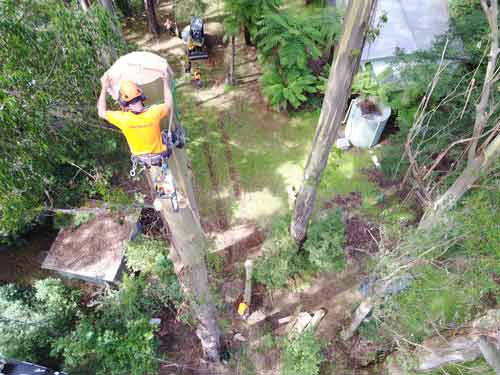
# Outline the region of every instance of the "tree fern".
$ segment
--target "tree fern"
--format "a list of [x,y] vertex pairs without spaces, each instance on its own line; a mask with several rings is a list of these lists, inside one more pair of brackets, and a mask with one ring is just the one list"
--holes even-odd
[[324,92],[325,83],[323,73],[316,77],[309,66],[310,61],[321,57],[331,46],[340,29],[340,18],[334,14],[323,9],[313,14],[296,14],[289,12],[267,12],[258,23],[257,21],[258,31],[254,34],[261,60],[264,64],[264,74],[261,80],[263,93],[269,100],[272,106],[280,110],[284,109],[289,104],[294,108],[299,108],[308,98],[312,94],[320,94]]

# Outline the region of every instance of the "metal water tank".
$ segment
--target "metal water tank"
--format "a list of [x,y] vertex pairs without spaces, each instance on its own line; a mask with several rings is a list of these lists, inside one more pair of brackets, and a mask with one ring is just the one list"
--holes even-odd
[[379,111],[378,113],[363,114],[360,105],[363,99],[359,98],[355,98],[351,104],[347,122],[345,135],[352,145],[361,148],[370,148],[376,145],[379,141],[380,137],[391,114],[391,108],[382,104],[377,104]]

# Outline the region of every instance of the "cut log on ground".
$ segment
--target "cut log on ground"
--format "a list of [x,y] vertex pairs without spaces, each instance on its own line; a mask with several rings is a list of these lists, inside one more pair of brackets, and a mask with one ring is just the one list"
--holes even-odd
[[[498,368],[494,367],[500,359],[492,349],[495,349],[500,343],[486,340],[485,336],[490,337],[500,331],[500,310],[490,310],[487,314],[477,319],[467,326],[473,328],[467,328],[465,333],[453,337],[447,338],[441,335],[424,341],[409,358],[407,353],[396,352],[386,360],[386,368],[388,375],[404,375],[411,371],[424,373],[451,364],[473,361],[483,356],[482,345],[487,353],[487,360],[498,373]],[[492,361],[493,365],[489,362]]]

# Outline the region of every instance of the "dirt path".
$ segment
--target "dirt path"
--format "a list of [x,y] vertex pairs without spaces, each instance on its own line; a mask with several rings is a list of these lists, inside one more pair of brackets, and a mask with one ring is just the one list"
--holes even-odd
[[41,269],[41,265],[51,245],[57,234],[57,232],[48,231],[46,228],[32,233],[25,239],[26,243],[17,247],[3,249],[0,253],[0,283],[5,282],[13,282],[25,285],[31,285],[33,281],[50,276],[53,273]]

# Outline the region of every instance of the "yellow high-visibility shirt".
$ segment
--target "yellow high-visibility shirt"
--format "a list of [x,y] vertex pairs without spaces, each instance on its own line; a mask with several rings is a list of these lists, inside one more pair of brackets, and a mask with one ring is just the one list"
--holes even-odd
[[106,111],[106,120],[120,129],[123,133],[128,143],[130,150],[133,155],[137,155],[155,153],[160,153],[166,150],[166,146],[162,143],[160,121],[167,116],[169,110],[166,104],[153,105],[139,115],[131,112],[121,111]]

